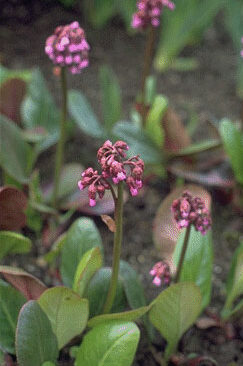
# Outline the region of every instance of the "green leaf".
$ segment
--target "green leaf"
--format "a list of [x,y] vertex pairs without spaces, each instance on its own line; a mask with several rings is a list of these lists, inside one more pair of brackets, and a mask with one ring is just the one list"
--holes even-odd
[[237,78],[237,92],[238,96],[242,99],[243,95],[243,67],[242,58],[240,54],[242,47],[241,39],[243,32],[242,15],[243,17],[243,5],[242,1],[226,1],[225,4],[224,15],[224,19],[226,27],[232,39],[235,51],[235,55],[237,55],[237,70],[236,74]]
[[243,242],[241,242],[241,243],[235,252],[233,256],[229,273],[227,279],[226,289],[227,291],[227,296],[225,304],[223,309],[221,313],[222,317],[225,319],[229,318],[231,315],[235,310],[236,309],[233,309],[234,302],[237,298],[243,294]]
[[121,118],[122,103],[121,100],[121,91],[117,77],[109,67],[104,65],[100,69],[100,81],[102,97],[102,104],[104,121],[105,129],[109,132],[114,124]]
[[29,177],[29,164],[31,157],[31,152],[32,150],[28,144],[23,139],[21,130],[16,124],[12,122],[2,115],[0,115],[0,164],[3,170],[4,170],[13,178],[18,182],[24,184],[28,183]]
[[0,280],[0,322],[1,326],[0,337],[0,347],[3,351],[8,353],[15,354],[15,334],[17,323],[18,315],[21,308],[26,301],[24,297],[16,290],[11,286],[4,281]]
[[200,313],[201,307],[201,296],[199,288],[195,284],[188,282],[183,282],[171,286],[165,290],[153,301],[153,305],[149,313],[149,317],[151,322],[166,340],[168,343],[165,352],[165,359],[168,360],[172,354],[176,351],[177,345],[184,332],[195,322]]
[[134,309],[141,307],[146,305],[146,303],[143,286],[142,285],[135,270],[126,262],[122,260],[120,262],[120,266],[119,273],[121,277],[124,288],[128,302],[131,308]]
[[114,125],[113,134],[118,138],[123,140],[127,142],[130,148],[129,153],[130,156],[138,155],[139,154],[145,163],[152,164],[156,164],[161,163],[162,157],[162,153],[156,149],[153,143],[149,137],[145,134],[142,128],[138,126],[127,121],[120,121]]
[[31,247],[31,243],[30,239],[26,237],[21,234],[9,231],[0,231],[0,259],[1,259],[8,254],[27,253],[30,251]]
[[85,0],[84,3],[84,8],[87,15],[92,25],[96,28],[101,28],[105,26],[105,25],[110,19],[113,15],[115,10],[114,7],[114,0],[95,0],[91,1],[89,0]]
[[52,362],[48,361],[46,362],[45,362],[40,366],[56,366],[56,364]]
[[179,151],[180,152],[173,153],[173,155],[178,156],[188,156],[198,154],[202,152],[213,150],[221,146],[221,142],[219,140],[213,139],[211,140],[207,140],[191,144],[191,145]]
[[103,259],[99,248],[97,247],[91,249],[83,255],[83,256],[80,261],[76,271],[74,279],[73,290],[76,292],[82,297],[84,291],[87,285],[97,270],[101,268],[102,266]]
[[0,85],[1,85],[6,81],[9,79],[15,78],[19,78],[27,82],[30,81],[32,72],[29,70],[12,70],[8,69],[1,65],[0,66]]
[[132,16],[133,14],[136,10],[136,4],[137,0],[127,0],[119,1],[121,0],[116,0],[116,5],[118,9],[120,14],[126,25],[126,26],[131,33],[131,26]]
[[176,9],[172,12],[166,9],[163,14],[163,25],[161,28],[161,34],[156,56],[155,59],[155,67],[161,71],[164,71],[169,68],[182,49],[192,41],[195,37],[200,38],[203,33],[208,27],[219,10],[223,5],[224,1],[220,0],[179,0],[175,0]]
[[104,134],[104,131],[87,100],[83,94],[74,90],[68,91],[68,106],[69,112],[74,121],[81,130],[88,135],[98,138],[102,138]]
[[65,242],[67,233],[63,233],[62,235],[58,237],[58,238],[53,244],[50,251],[48,252],[44,255],[44,259],[48,264],[52,264],[56,258],[56,257],[60,255],[62,249]]
[[[180,278],[180,282],[194,282],[200,289],[202,297],[202,301],[201,305],[203,310],[209,303],[211,298],[212,280],[213,258],[213,254],[212,233],[210,229],[205,235],[203,235],[192,227],[191,230],[187,249],[183,264],[182,270]],[[185,230],[183,230],[180,235],[178,239],[173,257],[174,261],[176,265],[178,264],[183,244],[185,234]]]
[[53,331],[57,338],[58,344],[58,348],[61,349],[65,345],[73,338],[78,335],[82,333],[86,326],[88,319],[89,311],[88,306],[88,302],[86,299],[82,299],[75,293],[71,290],[67,288],[63,287],[54,287],[44,292],[38,300],[40,306],[47,316],[51,324]]
[[132,364],[140,337],[140,333],[138,328],[134,323],[128,322],[111,322],[104,324],[100,324],[88,332],[85,336],[77,354],[77,358],[75,362],[75,366],[130,366]]
[[[92,278],[87,287],[83,296],[89,300],[90,316],[91,318],[97,315],[102,313],[107,296],[112,272],[111,268],[104,267],[98,270]],[[126,305],[126,299],[121,278],[119,275],[118,283],[115,300],[111,310],[111,312],[118,312],[123,311]]]
[[[78,190],[78,180],[79,182],[81,176],[81,172],[84,170],[82,166],[78,163],[70,163],[64,165],[61,172],[60,183],[58,193],[58,198],[61,202],[62,201],[66,199],[76,191]],[[51,200],[53,191],[53,184],[45,195],[45,199],[48,204]]]
[[[135,270],[125,261],[121,260],[120,265],[119,273],[123,284],[123,286],[129,306],[133,309],[140,309],[146,307],[146,300],[143,287],[141,282]],[[148,320],[147,316],[144,316],[143,319],[146,329],[150,338],[152,339],[154,334],[151,324]]]
[[156,92],[157,82],[155,77],[153,76],[148,76],[145,82],[145,104],[149,106],[152,105],[156,96]]
[[144,315],[150,310],[151,306],[145,306],[136,309],[119,313],[115,313],[109,314],[99,315],[92,318],[88,321],[88,327],[93,327],[103,323],[107,323],[107,322],[115,320],[120,321],[134,321]]
[[19,366],[41,366],[46,361],[55,362],[58,356],[57,340],[52,330],[50,321],[35,299],[26,303],[22,308],[19,315],[16,336],[16,346],[17,358]]
[[148,135],[154,143],[156,145],[160,148],[164,147],[163,146],[164,140],[164,132],[162,126],[162,119],[166,111],[168,106],[168,102],[167,98],[162,95],[157,95],[155,98],[153,103],[149,111],[146,121],[145,129],[146,129]]
[[31,130],[37,127],[41,127],[48,132],[48,136],[41,142],[37,144],[38,153],[48,148],[57,142],[59,138],[59,128],[60,114],[55,104],[51,95],[48,90],[44,79],[39,69],[33,71],[31,83],[30,82],[28,93],[22,105],[22,120],[25,128]]
[[243,184],[243,149],[242,136],[240,132],[236,127],[231,121],[227,119],[223,119],[220,124],[220,128],[219,129],[224,146],[225,150],[229,157],[233,171],[237,180],[241,184]]
[[63,281],[66,286],[72,287],[76,269],[82,257],[86,252],[92,248],[99,247],[103,254],[103,250],[102,241],[99,232],[96,226],[92,220],[88,218],[83,217],[75,221],[67,232],[67,235],[64,242],[61,254],[61,268],[60,268]]

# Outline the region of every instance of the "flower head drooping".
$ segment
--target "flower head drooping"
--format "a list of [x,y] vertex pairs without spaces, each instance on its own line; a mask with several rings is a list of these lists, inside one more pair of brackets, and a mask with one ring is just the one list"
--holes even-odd
[[86,40],[84,30],[82,29],[77,21],[72,23],[64,26],[59,26],[55,29],[54,34],[47,38],[45,47],[45,51],[48,56],[53,62],[54,64],[62,67],[67,66],[71,73],[74,74],[80,73],[83,68],[87,67],[89,63],[88,56],[88,52],[90,47]]
[[114,145],[108,139],[98,151],[97,154],[98,161],[101,166],[102,172],[99,176],[98,172],[92,168],[86,169],[82,174],[82,178],[78,183],[80,190],[89,187],[90,206],[94,206],[96,203],[96,194],[98,194],[99,198],[103,198],[106,189],[110,189],[111,187],[108,179],[111,179],[114,184],[119,184],[119,182],[124,181],[128,186],[132,196],[136,196],[142,187],[142,179],[144,168],[144,162],[137,156],[135,156],[126,160],[126,152],[129,148],[127,144],[122,141],[117,141]]
[[150,24],[154,27],[158,27],[160,23],[160,17],[164,6],[168,7],[170,10],[174,10],[175,6],[173,2],[169,0],[138,0],[137,5],[138,12],[137,10],[137,12],[133,14],[132,25],[133,28],[146,29]]
[[162,283],[167,285],[170,283],[171,279],[171,275],[170,268],[167,262],[163,261],[160,261],[155,264],[150,272],[150,276],[154,276],[153,282],[156,286],[160,286]]
[[175,219],[179,227],[179,228],[183,228],[187,227],[191,224],[194,225],[195,229],[200,232],[204,235],[211,227],[211,217],[209,212],[205,205],[205,202],[199,197],[193,197],[189,192],[185,191],[180,198],[175,200],[172,205],[172,210]]

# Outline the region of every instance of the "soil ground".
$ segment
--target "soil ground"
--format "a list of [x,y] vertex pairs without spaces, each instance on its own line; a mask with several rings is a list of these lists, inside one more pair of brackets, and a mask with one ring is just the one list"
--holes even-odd
[[[58,80],[53,76],[51,65],[44,52],[45,40],[57,25],[69,23],[75,19],[79,20],[86,31],[88,40],[92,47],[90,55],[90,67],[79,76],[69,76],[69,84],[72,88],[81,89],[88,98],[97,114],[101,117],[99,85],[97,76],[100,65],[104,63],[110,65],[117,75],[123,91],[124,118],[128,116],[139,86],[139,77],[142,66],[144,39],[143,35],[128,36],[118,19],[101,31],[92,29],[84,20],[79,12],[65,10],[54,2],[50,8],[40,7],[38,16],[27,24],[10,19],[1,20],[0,26],[1,62],[11,69],[40,67],[46,78],[49,86],[59,103]],[[199,62],[198,70],[182,73],[171,70],[165,74],[158,74],[158,90],[168,96],[171,104],[184,120],[188,117],[187,110],[192,107],[198,115],[202,126],[207,119],[220,119],[224,117],[239,118],[240,112],[240,102],[235,95],[236,56],[230,40],[224,31],[219,18],[212,27],[208,29],[201,44],[183,51],[185,55],[196,57]],[[169,191],[170,187],[165,183],[157,181],[145,188],[144,194],[134,199],[130,199],[125,206],[123,259],[128,260],[138,272],[145,287],[149,299],[154,298],[160,290],[152,286],[149,271],[155,262],[159,259],[153,246],[151,229],[154,216],[161,201]],[[213,230],[215,259],[214,264],[212,308],[219,312],[224,302],[224,283],[229,267],[233,251],[238,245],[238,233],[243,236],[243,220],[230,205],[224,206],[213,200]],[[243,331],[239,323],[235,340],[226,341],[223,333],[219,329],[200,330],[194,327],[187,332],[180,343],[179,350],[185,354],[196,353],[214,358],[220,366],[243,365]],[[67,161],[81,161],[85,165],[91,162],[89,151],[95,152],[97,143],[78,133],[75,138],[68,144]],[[141,344],[134,366],[155,366],[156,362]],[[100,220],[95,219],[101,230],[109,263],[111,256],[112,235],[107,232]],[[47,158],[43,155],[44,174],[48,176],[52,169],[51,163],[46,164]],[[36,271],[34,258],[29,262],[21,263],[27,270]]]

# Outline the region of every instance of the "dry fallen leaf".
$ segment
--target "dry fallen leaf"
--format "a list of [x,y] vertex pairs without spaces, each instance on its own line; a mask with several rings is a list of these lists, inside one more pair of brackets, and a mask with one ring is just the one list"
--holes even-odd
[[108,215],[101,215],[101,217],[102,221],[106,224],[110,231],[114,233],[115,231],[116,233],[116,226],[115,222],[112,217],[111,217]]

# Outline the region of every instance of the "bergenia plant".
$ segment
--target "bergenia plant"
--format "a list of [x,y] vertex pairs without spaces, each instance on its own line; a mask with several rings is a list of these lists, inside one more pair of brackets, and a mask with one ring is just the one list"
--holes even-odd
[[[142,179],[144,168],[144,163],[137,155],[126,160],[126,152],[129,148],[127,144],[122,141],[117,141],[114,145],[108,139],[98,151],[97,155],[98,161],[102,169],[101,174],[91,168],[86,169],[82,174],[82,178],[78,184],[80,189],[82,190],[89,186],[88,193],[90,201],[90,206],[94,206],[96,203],[96,196],[98,195],[100,199],[102,199],[106,190],[111,190],[114,199],[115,207],[115,229],[113,253],[113,265],[111,282],[106,302],[104,308],[104,313],[108,313],[112,307],[116,292],[118,277],[120,256],[122,240],[122,227],[123,205],[123,187],[125,182],[128,187],[132,196],[136,196],[142,187]],[[111,184],[112,181],[117,187],[117,192],[115,192]]]
[[[80,218],[63,234],[52,252],[52,256],[61,255],[60,271],[58,276],[60,283],[65,285],[47,289],[45,285],[33,276],[20,269],[6,266],[0,266],[0,271],[3,276],[16,290],[2,280],[0,284],[0,293],[5,293],[4,300],[16,298],[10,310],[16,332],[16,349],[14,345],[14,336],[9,336],[7,332],[0,333],[0,345],[4,344],[4,349],[11,353],[16,353],[19,366],[42,366],[47,362],[55,363],[59,352],[65,345],[74,346],[71,350],[76,366],[97,365],[102,358],[108,365],[111,360],[121,366],[130,366],[133,361],[140,335],[139,329],[134,322],[142,317],[149,336],[152,340],[153,332],[152,323],[160,332],[168,343],[164,356],[160,361],[164,366],[175,351],[181,336],[195,321],[201,310],[201,296],[199,287],[192,281],[181,282],[174,285],[168,262],[158,262],[149,273],[154,277],[153,283],[157,286],[163,284],[170,287],[165,289],[147,306],[143,289],[137,274],[128,263],[120,259],[122,246],[123,198],[123,187],[127,186],[132,196],[136,196],[142,187],[144,163],[138,156],[127,158],[128,144],[122,141],[112,142],[108,140],[98,150],[97,157],[101,172],[89,167],[82,174],[78,185],[81,190],[88,191],[90,206],[94,207],[98,198],[102,200],[106,191],[111,191],[115,204],[114,222],[107,225],[114,233],[113,257],[112,268],[103,267],[103,247],[100,235],[92,220],[87,218]],[[191,197],[188,192],[173,205],[173,210],[178,213],[177,219],[181,227],[193,225],[203,234],[210,226],[210,218],[200,199]],[[8,329],[9,317],[2,316],[4,329]],[[87,327],[91,329],[82,337],[82,333]],[[189,223],[181,222],[181,217]],[[39,326],[44,330],[39,334]],[[156,351],[151,347],[152,355]]]
[[62,117],[60,127],[60,138],[57,147],[56,153],[55,168],[54,185],[52,201],[53,207],[56,207],[62,166],[63,165],[64,149],[66,135],[67,109],[67,92],[66,69],[73,74],[81,73],[80,72],[89,65],[88,55],[90,47],[86,40],[85,33],[77,21],[76,21],[68,25],[60,26],[55,29],[54,34],[47,38],[46,42],[45,51],[52,62],[56,65],[60,67],[61,71],[62,105]]

